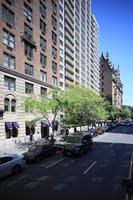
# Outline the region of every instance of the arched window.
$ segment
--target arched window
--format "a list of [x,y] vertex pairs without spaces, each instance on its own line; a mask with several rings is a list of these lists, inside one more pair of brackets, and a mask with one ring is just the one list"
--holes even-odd
[[16,101],[17,100],[13,99],[11,101],[11,112],[16,112]]
[[4,111],[9,111],[9,100],[10,99],[6,98],[4,100]]

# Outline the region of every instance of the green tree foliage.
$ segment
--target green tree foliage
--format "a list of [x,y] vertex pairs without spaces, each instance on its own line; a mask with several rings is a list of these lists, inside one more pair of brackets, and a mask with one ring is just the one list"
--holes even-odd
[[122,107],[122,119],[133,119],[133,107],[125,105]]
[[67,90],[65,96],[65,101],[64,108],[65,114],[61,121],[63,125],[69,126],[70,127],[75,126],[73,127],[79,126],[88,125],[88,122],[94,120],[105,120],[107,117],[107,112],[105,109],[106,101],[105,103],[104,99],[97,95],[91,90],[86,88],[83,88],[79,86],[70,86]]

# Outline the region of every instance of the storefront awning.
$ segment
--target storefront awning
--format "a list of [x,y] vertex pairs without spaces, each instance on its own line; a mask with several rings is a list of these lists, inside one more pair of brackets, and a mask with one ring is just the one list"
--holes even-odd
[[17,129],[18,127],[19,129],[19,126],[17,122],[12,122],[13,127]]
[[45,120],[41,122],[42,126],[51,126],[50,122],[47,120]]
[[5,124],[6,128],[11,129],[12,127],[12,122],[5,122]]

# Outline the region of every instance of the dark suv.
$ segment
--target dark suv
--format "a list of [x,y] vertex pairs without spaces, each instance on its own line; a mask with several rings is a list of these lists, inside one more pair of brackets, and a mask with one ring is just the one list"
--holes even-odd
[[91,148],[93,143],[92,136],[89,134],[81,135],[80,133],[77,135],[73,135],[68,137],[66,141],[66,144],[64,145],[63,152],[64,155],[68,155],[73,154],[82,156],[80,155],[82,155]]

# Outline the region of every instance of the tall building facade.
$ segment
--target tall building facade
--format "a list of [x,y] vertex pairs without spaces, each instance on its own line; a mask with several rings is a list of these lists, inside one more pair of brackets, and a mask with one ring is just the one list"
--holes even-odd
[[95,17],[91,12],[91,0],[60,0],[60,78],[61,76],[60,82],[60,86],[63,90],[69,84],[78,84],[84,87],[90,88],[97,93],[99,93],[99,55],[98,57],[99,49],[99,29],[98,24]]
[[91,66],[90,75],[90,85],[93,90],[97,93],[99,94],[100,90],[99,77],[100,77],[99,60],[99,27],[95,17],[94,14],[91,14],[91,45],[90,54],[91,52],[90,59],[91,57],[90,62],[90,68]]
[[[99,92],[99,77],[98,52],[99,28],[95,17],[91,12],[91,0],[10,0],[2,0],[0,3],[0,44],[1,48],[0,55],[0,110],[5,110],[3,119],[0,118],[0,140],[6,138],[10,138],[11,135],[16,136],[16,135],[21,136],[26,134],[26,121],[32,120],[35,116],[25,113],[21,106],[25,97],[27,97],[30,93],[39,94],[45,94],[50,87],[57,86],[64,90],[68,84],[78,84],[86,88],[90,88],[97,93]],[[41,132],[42,127],[41,124],[37,124],[36,132]]]
[[116,70],[110,61],[109,62],[109,57],[107,52],[106,57],[107,58],[105,58],[102,53],[100,60],[100,93],[102,97],[104,97],[112,103],[112,105],[114,105],[120,109],[122,108],[122,102],[123,86],[120,79],[120,76],[119,65],[117,69]]
[[[43,0],[4,0],[0,2],[0,45],[1,49],[0,54],[0,109],[4,109],[5,113],[3,119],[0,119],[0,139],[8,138],[12,135],[25,135],[25,122],[33,118],[33,116],[29,115],[25,115],[24,111],[20,108],[24,98],[31,93],[38,94],[42,93],[43,94],[50,88],[54,86],[59,86],[60,78],[60,58],[59,51],[60,53],[59,45],[60,47],[59,32],[59,4],[58,0],[45,1]],[[37,129],[40,133],[40,125],[38,125]]]

